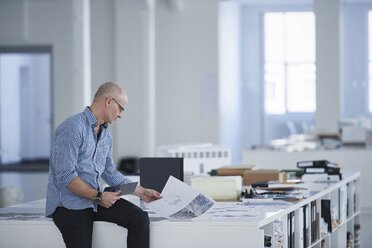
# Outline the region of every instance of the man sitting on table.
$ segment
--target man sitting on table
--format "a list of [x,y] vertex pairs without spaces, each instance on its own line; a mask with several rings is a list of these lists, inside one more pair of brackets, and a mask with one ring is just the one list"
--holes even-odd
[[[54,133],[50,158],[50,166],[46,202],[46,215],[52,217],[54,222],[61,232],[65,243],[68,248],[83,248],[92,246],[92,239],[93,221],[97,220],[115,223],[128,229],[127,248],[134,248],[149,247],[149,221],[147,213],[135,205],[119,197],[120,191],[114,192],[102,192],[101,178],[111,186],[132,182],[117,170],[112,158],[113,141],[110,132],[107,128],[108,123],[113,123],[117,118],[121,118],[128,99],[125,91],[117,84],[113,82],[108,82],[101,85],[96,92],[93,103],[82,112],[67,119],[58,126]],[[153,190],[137,186],[133,194],[148,202],[161,198],[160,194]]]

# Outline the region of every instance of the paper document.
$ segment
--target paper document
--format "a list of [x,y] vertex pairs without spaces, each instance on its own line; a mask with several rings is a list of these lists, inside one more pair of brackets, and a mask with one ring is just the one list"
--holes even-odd
[[172,176],[170,176],[161,194],[163,198],[146,204],[146,208],[147,207],[158,214],[163,217],[167,217],[181,219],[188,219],[200,216],[204,213],[216,203],[209,197],[204,195],[197,190],[177,179]]

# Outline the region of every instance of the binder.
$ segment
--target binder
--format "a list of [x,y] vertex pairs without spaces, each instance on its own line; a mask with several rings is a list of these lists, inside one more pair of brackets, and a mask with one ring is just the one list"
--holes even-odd
[[327,199],[322,199],[321,202],[321,216],[327,224],[328,228],[328,232],[332,233],[332,228],[331,211],[331,201]]
[[328,173],[326,174],[330,175],[340,175],[340,168],[326,167],[306,167],[308,168],[304,168],[304,172],[307,174]]
[[342,223],[346,222],[347,218],[347,188],[344,184],[339,190],[339,218],[341,222]]
[[295,221],[296,219],[295,225],[296,231],[297,229],[297,233],[295,236],[295,242],[294,244],[296,248],[304,248],[304,233],[303,231],[305,227],[304,226],[304,213],[302,208],[297,211],[296,212]]
[[308,205],[304,205],[303,208],[303,223],[304,221],[303,228],[303,241],[304,247],[308,247],[310,245],[309,238],[309,216]]
[[291,221],[291,215],[290,212],[287,216],[287,240],[288,246],[286,247],[290,248],[294,248],[290,245],[292,244],[291,241],[292,228]]
[[312,161],[301,161],[297,162],[297,167],[300,168],[311,168],[309,167],[318,168],[324,168],[331,167],[338,168],[338,165],[335,163],[330,162],[327,160],[314,160]]
[[290,212],[287,216],[287,234],[288,248],[295,248],[295,212]]
[[305,173],[326,173],[326,168],[314,168],[310,167],[312,168],[305,168]]
[[272,237],[269,235],[264,235],[264,247],[267,248],[272,247]]
[[291,216],[292,214],[291,219],[291,247],[294,248],[295,248],[295,212],[293,212],[295,211],[291,212]]
[[320,229],[319,231],[320,225],[320,213],[319,213],[321,210],[321,205],[320,207],[317,201],[313,201],[315,202],[315,212],[316,210],[315,217],[315,240],[318,240],[320,237]]
[[316,216],[315,201],[314,201],[312,202],[311,203],[311,243],[315,242],[316,240]]

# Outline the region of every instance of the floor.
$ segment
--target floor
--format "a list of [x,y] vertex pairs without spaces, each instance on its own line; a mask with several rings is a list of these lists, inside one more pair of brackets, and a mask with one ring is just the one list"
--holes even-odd
[[371,237],[372,231],[372,215],[364,215],[362,219],[361,217],[361,227],[360,231],[361,243],[361,248],[372,248]]

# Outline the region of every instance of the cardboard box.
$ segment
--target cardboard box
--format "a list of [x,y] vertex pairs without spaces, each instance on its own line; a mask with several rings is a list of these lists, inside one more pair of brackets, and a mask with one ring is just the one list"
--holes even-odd
[[232,166],[224,166],[217,169],[217,174],[220,176],[241,176],[243,177],[245,171],[248,170],[256,170],[256,166],[254,165],[236,165]]
[[243,185],[250,185],[254,183],[266,181],[272,181],[274,180],[285,181],[285,174],[278,170],[247,170],[244,172],[243,179]]

